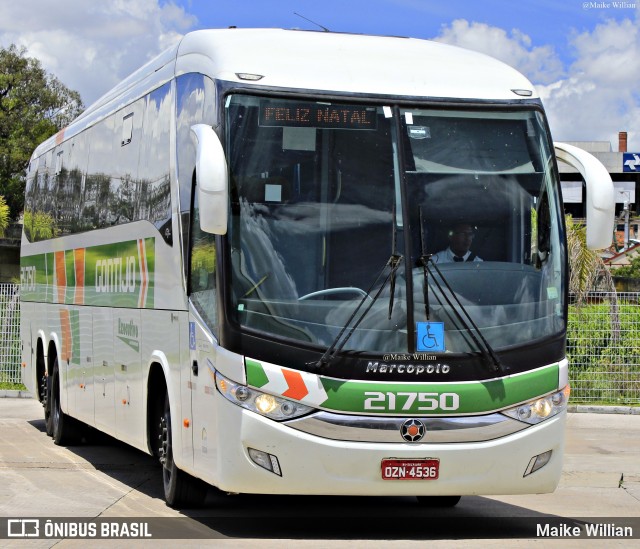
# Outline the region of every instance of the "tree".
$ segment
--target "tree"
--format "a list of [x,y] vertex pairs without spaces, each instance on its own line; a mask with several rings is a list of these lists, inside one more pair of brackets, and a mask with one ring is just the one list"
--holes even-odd
[[0,194],[0,238],[4,237],[4,232],[9,224],[9,208],[3,196]]
[[32,153],[37,145],[70,123],[84,108],[79,93],[68,88],[55,77],[44,70],[37,59],[26,57],[26,50],[12,45],[8,49],[0,48],[0,194],[3,194],[10,209],[10,216],[15,219],[23,209],[24,193],[24,174]]
[[636,256],[632,258],[629,265],[620,267],[615,270],[614,274],[616,277],[635,278],[640,278],[640,256]]

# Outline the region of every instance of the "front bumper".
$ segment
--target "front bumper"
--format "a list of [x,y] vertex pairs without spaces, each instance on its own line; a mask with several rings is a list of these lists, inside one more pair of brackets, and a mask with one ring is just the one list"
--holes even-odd
[[[243,409],[222,399],[217,399],[217,447],[216,472],[212,482],[223,491],[243,493],[338,495],[476,495],[542,493],[554,491],[559,481],[562,467],[566,411],[541,423],[496,439],[482,441],[449,443],[367,442],[336,440],[297,430]],[[381,480],[381,460],[385,458],[435,458],[441,460],[438,480]],[[249,458],[248,447],[277,456],[281,472],[281,477],[257,465]],[[553,453],[548,463],[535,473],[523,476],[532,458],[549,450]]]

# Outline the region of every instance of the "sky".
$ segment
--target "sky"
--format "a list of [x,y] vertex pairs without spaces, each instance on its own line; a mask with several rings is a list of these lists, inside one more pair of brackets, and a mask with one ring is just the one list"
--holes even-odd
[[640,1],[530,0],[237,0],[230,1],[204,0],[3,0],[0,4],[0,46],[18,45],[26,48],[28,55],[39,59],[46,70],[56,76],[67,86],[78,91],[87,106],[144,63],[177,41],[187,32],[205,28],[248,27],[273,27],[318,30],[320,25],[332,31],[404,36],[440,41],[489,54],[516,68],[533,82],[545,105],[554,141],[609,141],[617,151],[619,130],[629,132],[629,151],[640,151]]

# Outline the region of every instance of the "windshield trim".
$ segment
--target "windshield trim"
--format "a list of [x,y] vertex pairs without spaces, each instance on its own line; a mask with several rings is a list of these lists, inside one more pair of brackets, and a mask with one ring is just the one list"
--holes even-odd
[[[508,100],[461,99],[420,96],[406,96],[366,94],[345,92],[334,90],[323,90],[295,89],[256,85],[217,80],[218,96],[220,112],[224,112],[227,96],[236,94],[256,96],[277,99],[303,99],[311,101],[335,101],[377,106],[388,105],[403,108],[411,107],[418,108],[432,108],[474,110],[486,108],[503,110],[510,110],[535,109],[545,114],[542,102],[539,98],[516,98]],[[224,116],[220,122],[224,126]]]
[[[220,91],[218,97],[224,113],[224,107],[232,95],[246,95],[276,99],[276,98],[312,101],[332,101],[381,107],[390,105],[393,112],[393,133],[400,166],[404,165],[406,152],[403,139],[397,139],[402,130],[401,110],[406,108],[463,111],[526,112],[539,112],[545,134],[545,140],[549,149],[554,150],[546,114],[539,99],[490,100],[446,99],[423,97],[395,97],[345,93],[317,90],[294,90],[216,81]],[[326,350],[326,346],[256,329],[242,325],[234,314],[230,293],[226,291],[223,304],[225,322],[231,324],[236,332],[314,352]],[[415,304],[413,299],[407,299],[407,348],[416,353],[415,314]],[[406,170],[400,168],[402,211],[403,224],[410,219],[407,192]],[[357,355],[376,357],[385,353],[375,351],[346,349],[341,354],[352,356]],[[226,116],[220,116],[218,129],[225,135],[225,150],[229,150],[229,137]],[[411,231],[403,231],[405,250],[412,250],[414,242]],[[225,258],[224,264],[227,271],[230,270],[229,243],[225,236],[225,244],[222,248]],[[559,181],[556,156],[551,153],[552,165],[549,176]],[[514,348],[538,344],[538,340],[554,338],[559,334],[552,334],[525,343],[513,344]],[[407,296],[413,295],[413,276],[405,276]],[[455,351],[447,353],[447,357],[464,356],[469,358],[469,352]],[[568,275],[566,265],[568,255],[564,252],[564,282],[565,294],[567,286],[566,279]],[[229,272],[224,275],[227,281],[227,287],[231,286],[232,276]],[[565,234],[564,219],[562,215],[559,231]],[[499,348],[498,354],[510,350],[511,345]],[[568,300],[563,298],[565,319],[567,314]],[[414,258],[408,253],[406,257],[407,267]],[[473,354],[482,355],[481,351]]]

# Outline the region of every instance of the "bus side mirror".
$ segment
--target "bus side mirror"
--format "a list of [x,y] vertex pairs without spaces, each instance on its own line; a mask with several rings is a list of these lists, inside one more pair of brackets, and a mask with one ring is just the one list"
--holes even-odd
[[202,231],[213,234],[222,235],[227,233],[228,211],[228,173],[226,159],[222,144],[211,126],[204,124],[197,124],[191,127],[191,134],[196,146],[196,185],[198,196],[200,227]]
[[586,197],[587,201],[586,208],[586,244],[589,249],[601,249],[611,246],[614,228],[615,212],[615,201],[614,188],[610,175],[602,164],[591,154],[577,147],[563,143],[554,143],[555,152],[558,159],[578,170],[586,182]]

